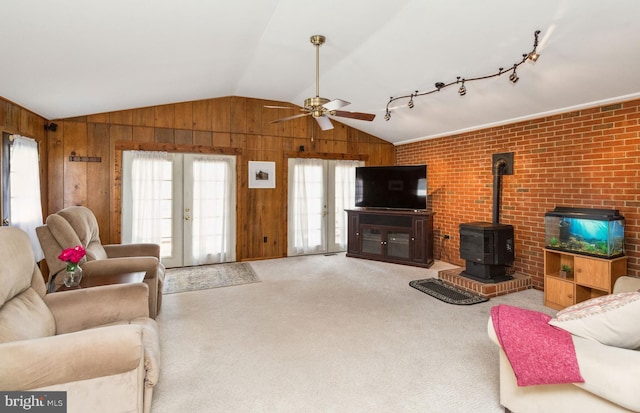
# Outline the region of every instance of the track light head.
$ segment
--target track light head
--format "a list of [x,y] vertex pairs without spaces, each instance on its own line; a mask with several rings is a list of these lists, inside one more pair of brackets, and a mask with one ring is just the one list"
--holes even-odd
[[514,65],[511,75],[509,76],[509,80],[514,84],[518,82],[519,78],[516,72],[517,65]]
[[390,110],[389,112],[388,108],[384,116],[385,121],[389,121],[391,117]]
[[413,97],[414,95],[412,94],[408,103],[408,107],[411,109],[414,108],[414,104]]
[[528,55],[528,59],[533,62],[536,62],[540,56],[540,54],[535,51],[533,51]]
[[[465,79],[462,79],[462,83],[458,91],[459,95],[462,96],[466,95]],[[458,82],[460,81],[460,77],[458,75],[457,80],[458,78]]]

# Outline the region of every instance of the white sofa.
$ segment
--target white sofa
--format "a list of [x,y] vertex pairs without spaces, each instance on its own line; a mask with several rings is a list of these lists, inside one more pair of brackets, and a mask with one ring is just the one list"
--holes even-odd
[[[572,335],[578,363],[584,383],[570,384],[543,385],[519,387],[514,373],[504,351],[500,346],[491,319],[489,319],[488,328],[489,337],[499,346],[500,384],[500,404],[505,408],[505,412],[524,413],[545,413],[630,412],[640,412],[640,351],[604,345],[594,340]],[[615,284],[613,293],[640,290],[640,278],[620,277]]]

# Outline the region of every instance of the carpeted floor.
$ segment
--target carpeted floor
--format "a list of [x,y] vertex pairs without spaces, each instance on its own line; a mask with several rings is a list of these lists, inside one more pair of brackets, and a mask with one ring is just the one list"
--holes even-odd
[[529,290],[494,298],[487,302],[469,306],[449,305],[408,286],[411,280],[436,277],[438,270],[454,267],[438,261],[429,269],[350,258],[339,254],[332,256],[321,255],[254,261],[250,264],[262,282],[227,288],[216,288],[164,296],[162,311],[157,319],[160,331],[162,360],[160,377],[153,394],[152,413],[195,412],[264,413],[469,413],[499,413],[498,350],[486,335],[491,306],[509,304],[546,312],[541,291]]
[[249,263],[240,262],[238,263],[226,263],[198,266],[167,269],[165,274],[165,278],[163,288],[163,294],[169,294],[173,293],[206,289],[251,283],[259,282],[259,280]]

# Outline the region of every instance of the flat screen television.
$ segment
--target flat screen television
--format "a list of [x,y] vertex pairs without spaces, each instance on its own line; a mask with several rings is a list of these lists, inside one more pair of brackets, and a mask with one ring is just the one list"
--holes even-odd
[[355,207],[423,210],[427,208],[427,165],[404,165],[400,166],[380,166],[356,167]]

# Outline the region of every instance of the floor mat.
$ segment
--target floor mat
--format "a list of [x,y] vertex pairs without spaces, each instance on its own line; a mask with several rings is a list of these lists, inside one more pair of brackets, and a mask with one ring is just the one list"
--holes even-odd
[[431,278],[427,279],[410,281],[409,285],[414,288],[422,292],[447,303],[461,305],[470,305],[488,301],[488,298],[463,290],[436,278]]

